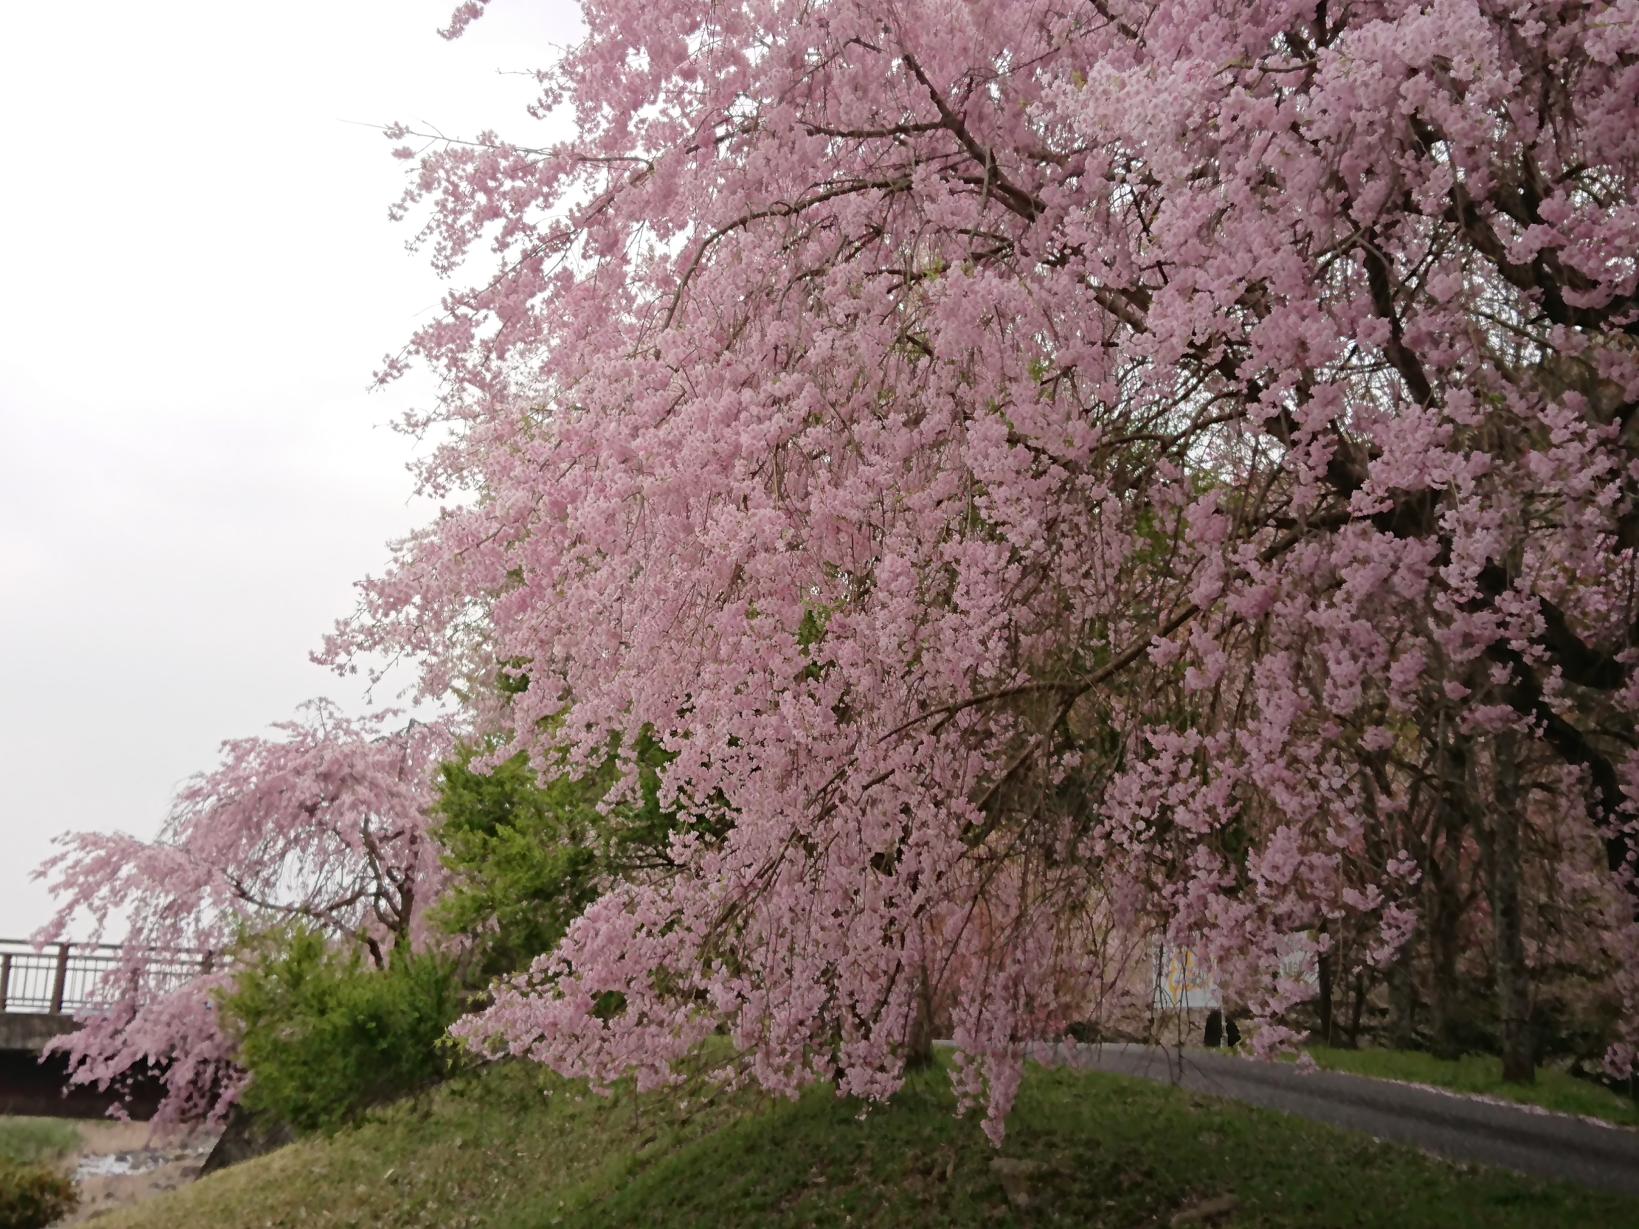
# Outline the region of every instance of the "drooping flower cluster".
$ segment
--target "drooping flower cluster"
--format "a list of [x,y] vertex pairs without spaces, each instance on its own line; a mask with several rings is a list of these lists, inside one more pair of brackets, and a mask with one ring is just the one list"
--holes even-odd
[[[426,489],[477,493],[407,543],[331,653],[388,647],[423,657],[429,691],[509,672],[481,717],[525,748],[564,738],[585,757],[647,729],[668,749],[667,800],[713,824],[679,827],[669,872],[614,886],[528,979],[467,1028],[578,1074],[652,1078],[723,1020],[772,1089],[835,1077],[847,1092],[885,1095],[934,1021],[965,1053],[960,1086],[999,1132],[1026,1043],[1079,1017],[1111,927],[1196,943],[1278,1042],[1280,1017],[1308,989],[1279,970],[1294,931],[1358,968],[1387,969],[1421,927],[1437,949],[1458,932],[1441,905],[1456,874],[1482,884],[1509,962],[1525,925],[1611,975],[1630,1040],[1636,1031],[1634,545],[1639,542],[1639,5],[1633,0],[1218,0],[832,0],[587,0],[587,39],[544,75],[537,114],[568,109],[578,135],[545,149],[488,137],[424,154],[407,199],[443,272],[487,246],[500,257],[384,374],[419,356],[447,379]],[[1553,849],[1552,873],[1520,875],[1536,847]]]
[[395,946],[422,941],[426,907],[437,895],[444,876],[428,818],[437,766],[451,745],[441,726],[417,722],[389,731],[390,713],[352,720],[326,701],[312,701],[274,735],[225,742],[218,768],[194,777],[179,791],[165,827],[152,842],[122,834],[76,833],[60,839],[61,850],[35,873],[50,880],[59,911],[35,939],[56,942],[74,935],[77,918],[88,916],[99,938],[108,925],[125,925],[120,962],[105,973],[80,1028],[62,1040],[75,1082],[114,1086],[151,1068],[165,1083],[160,1123],[193,1120],[226,1112],[240,1091],[233,1044],[218,1024],[214,995],[231,977],[230,953],[239,940],[269,927],[296,921],[359,947],[380,967]]

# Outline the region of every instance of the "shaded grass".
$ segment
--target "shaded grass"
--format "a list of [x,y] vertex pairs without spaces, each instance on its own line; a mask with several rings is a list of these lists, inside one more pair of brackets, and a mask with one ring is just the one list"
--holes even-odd
[[1472,1095],[1481,1095],[1536,1106],[1557,1112],[1597,1118],[1622,1125],[1639,1127],[1639,1103],[1559,1070],[1539,1068],[1535,1082],[1527,1086],[1503,1082],[1499,1057],[1475,1054],[1449,1061],[1421,1052],[1369,1048],[1357,1050],[1311,1047],[1309,1051],[1319,1065],[1327,1069],[1384,1079],[1423,1084]]
[[716,1092],[699,1080],[670,1092],[597,1099],[532,1070],[507,1065],[450,1087],[419,1104],[402,1105],[330,1140],[302,1142],[141,1206],[93,1221],[101,1229],[161,1229],[203,1224],[228,1229],[387,1225],[535,1229],[541,1227],[680,1229],[696,1227],[1075,1225],[1119,1229],[1170,1224],[1174,1216],[1215,1198],[1236,1201],[1214,1226],[1502,1227],[1567,1224],[1627,1228],[1639,1222],[1639,1202],[1447,1163],[1336,1130],[1151,1084],[1086,1072],[1033,1070],[1027,1077],[1000,1157],[972,1121],[957,1119],[943,1071],[922,1072],[893,1103],[869,1110],[816,1088],[795,1102],[772,1102],[757,1094]]
[[751,1094],[729,1097],[695,1077],[681,1089],[641,1096],[624,1089],[604,1099],[529,1064],[503,1063],[452,1080],[432,1093],[392,1105],[334,1136],[310,1138],[230,1168],[157,1199],[92,1220],[99,1229],[175,1229],[179,1226],[210,1226],[214,1229],[315,1229],[387,1225],[400,1229],[470,1229],[494,1225],[511,1206],[540,1201],[566,1187],[593,1181],[612,1165],[677,1148],[747,1111]]
[[79,1129],[70,1122],[46,1118],[0,1117],[0,1158],[23,1163],[49,1164],[70,1155],[78,1149],[81,1139]]

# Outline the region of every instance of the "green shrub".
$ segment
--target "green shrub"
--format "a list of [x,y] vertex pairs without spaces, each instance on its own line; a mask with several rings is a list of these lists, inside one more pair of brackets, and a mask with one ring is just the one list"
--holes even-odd
[[226,1023],[239,1039],[239,1062],[251,1075],[243,1100],[246,1108],[303,1132],[330,1131],[356,1119],[371,1106],[426,1087],[445,1075],[451,1049],[442,1044],[448,1026],[462,1011],[463,1000],[452,963],[433,954],[395,953],[385,970],[365,964],[357,954],[339,951],[316,932],[296,929],[271,942],[264,936],[258,952],[246,955],[232,987],[220,1000]]
[[679,810],[661,806],[660,771],[672,757],[646,732],[635,739],[636,790],[614,802],[608,796],[620,777],[617,740],[612,740],[608,759],[591,769],[575,772],[560,753],[542,776],[522,753],[481,769],[473,766],[495,750],[493,746],[467,747],[442,768],[437,809],[442,820],[435,832],[453,879],[434,911],[441,927],[467,941],[480,981],[527,968],[535,957],[554,948],[571,922],[612,883],[633,874],[648,875],[670,868],[669,843],[674,831],[687,827],[706,839],[719,839],[728,828],[721,803]]
[[438,809],[443,820],[436,832],[454,879],[435,909],[438,920],[445,931],[465,937],[473,946],[475,972],[483,979],[523,969],[536,956],[553,948],[570,922],[597,896],[602,869],[597,848],[598,802],[610,784],[608,772],[584,781],[565,777],[542,786],[524,755],[515,756],[481,773],[470,766],[477,753],[469,748],[442,768]]
[[48,1167],[0,1158],[0,1229],[43,1229],[73,1212],[78,1206],[78,1193],[71,1179]]

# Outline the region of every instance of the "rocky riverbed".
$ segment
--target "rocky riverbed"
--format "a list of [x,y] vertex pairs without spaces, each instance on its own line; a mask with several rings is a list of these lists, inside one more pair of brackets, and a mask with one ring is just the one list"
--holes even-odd
[[81,1194],[81,1208],[64,1225],[78,1225],[99,1213],[134,1203],[184,1184],[196,1177],[214,1141],[214,1135],[196,1135],[179,1139],[154,1140],[147,1124],[106,1121],[79,1122],[81,1145],[76,1155],[68,1160]]

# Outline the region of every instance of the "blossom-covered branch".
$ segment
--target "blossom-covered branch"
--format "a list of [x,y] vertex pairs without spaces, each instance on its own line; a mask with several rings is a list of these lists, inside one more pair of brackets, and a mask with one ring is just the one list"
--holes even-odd
[[1639,389],[1639,25],[1632,0],[1349,4],[1114,0],[1096,5],[859,0],[807,5],[589,0],[587,39],[544,74],[535,113],[571,112],[572,142],[435,146],[421,157],[401,212],[423,209],[436,265],[449,272],[488,245],[502,270],[451,296],[411,349],[448,379],[426,488],[476,494],[405,544],[330,653],[388,648],[421,656],[431,693],[523,670],[527,689],[478,689],[481,721],[528,750],[564,740],[587,763],[616,735],[652,731],[669,755],[664,788],[721,822],[674,838],[670,867],[616,885],[573,926],[556,954],[467,1028],[581,1075],[659,1079],[700,1036],[725,1021],[771,1089],[835,1077],[847,1092],[885,1096],[936,1020],[965,1054],[958,1082],[999,1133],[1026,1042],[1081,1016],[1113,931],[1196,944],[1275,1045],[1307,988],[1282,968],[1293,931],[1312,931],[1324,960],[1398,984],[1414,944],[1444,979],[1486,900],[1486,951],[1524,977],[1522,929],[1597,975],[1615,1015],[1618,1065],[1639,1033],[1634,843]]
[[[217,1025],[215,995],[232,977],[222,957],[246,936],[296,918],[343,943],[359,945],[380,968],[393,948],[422,941],[426,906],[437,895],[444,876],[428,815],[437,767],[452,743],[442,726],[415,722],[391,731],[392,713],[352,720],[327,701],[304,704],[296,719],[276,725],[276,735],[228,741],[217,769],[194,777],[179,791],[165,827],[152,842],[117,833],[75,833],[60,839],[61,849],[35,873],[50,882],[59,912],[35,937],[40,941],[63,940],[87,917],[99,938],[110,925],[125,925],[122,960],[103,977],[101,1002],[60,1045],[71,1060],[73,1080],[107,1086],[151,1066],[161,1071],[167,1089],[160,1120],[180,1121],[224,1113],[239,1091],[232,1042]],[[204,955],[197,977],[175,976],[178,951]]]

